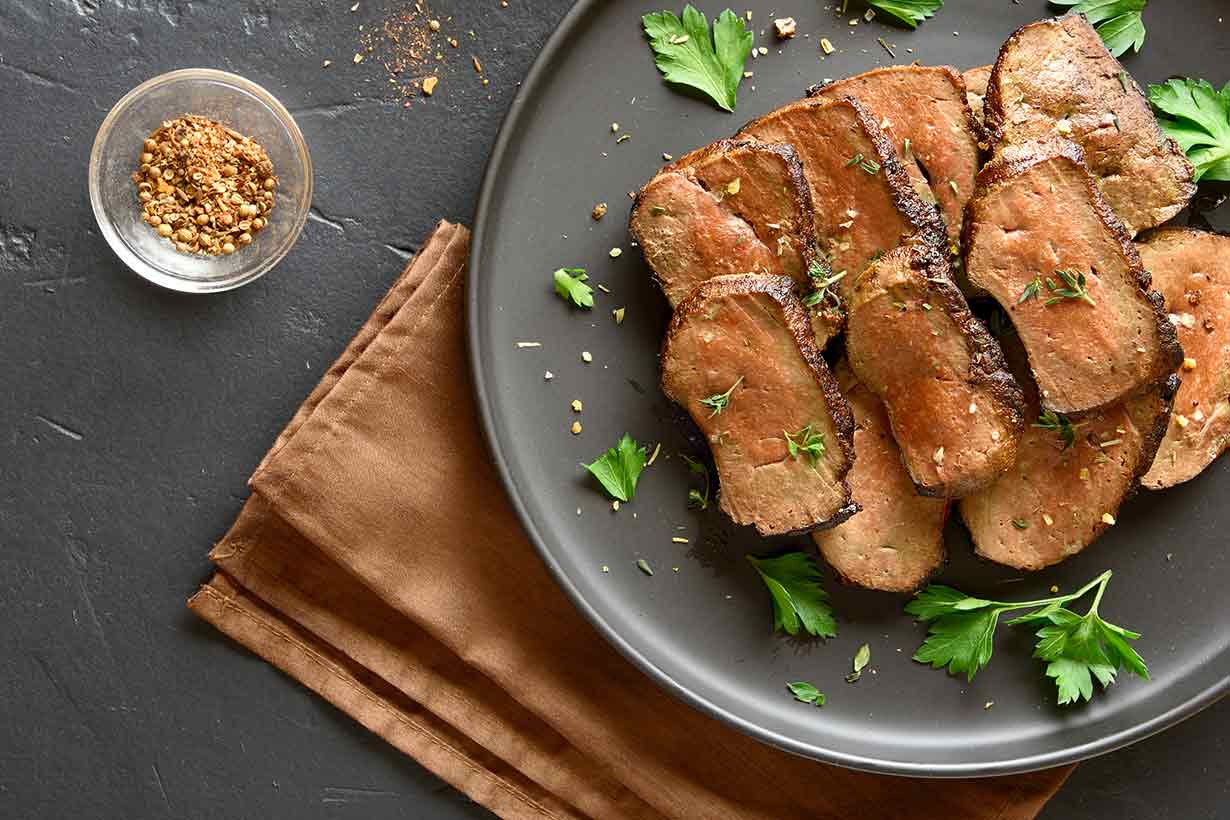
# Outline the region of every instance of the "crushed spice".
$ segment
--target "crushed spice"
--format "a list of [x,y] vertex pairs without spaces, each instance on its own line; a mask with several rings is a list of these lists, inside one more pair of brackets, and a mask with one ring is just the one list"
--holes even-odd
[[278,182],[266,150],[253,140],[207,117],[187,115],[165,122],[144,141],[137,171],[132,175],[145,222],[183,253],[227,256],[252,243],[254,234],[265,228],[276,201],[275,192]]

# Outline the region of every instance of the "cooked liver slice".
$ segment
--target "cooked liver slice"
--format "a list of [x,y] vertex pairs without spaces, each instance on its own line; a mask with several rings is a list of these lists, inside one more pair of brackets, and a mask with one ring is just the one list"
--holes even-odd
[[[720,506],[736,523],[754,525],[762,535],[778,535],[835,525],[857,512],[846,478],[854,458],[852,415],[816,345],[805,310],[792,291],[793,281],[785,277],[746,274],[709,279],[676,308],[662,350],[662,386],[666,395],[686,409],[709,441],[720,481]],[[809,426],[824,439],[825,453],[814,462],[805,454],[791,458],[784,432],[795,434]],[[728,406],[717,415],[700,401],[733,388]]]
[[993,64],[969,69],[963,73],[962,77],[966,87],[968,104],[976,120],[980,123],[984,123],[984,100],[993,67]]
[[1111,525],[1103,516],[1115,519],[1123,502],[1135,491],[1165,432],[1177,381],[1172,375],[1139,396],[1098,411],[1077,421],[1075,444],[1065,450],[1056,432],[1034,426],[1039,416],[1036,388],[1028,379],[1017,337],[1004,338],[1005,351],[1019,380],[1026,384],[1029,425],[1021,441],[1017,462],[995,484],[958,502],[978,554],[995,562],[1023,570],[1037,570],[1062,561],[1084,549]]
[[[816,246],[812,200],[799,160],[790,145],[724,140],[694,151],[665,167],[639,192],[631,214],[630,230],[672,307],[687,297],[699,283],[718,275],[757,273],[790,276],[804,293],[813,288],[807,271],[814,265],[826,275],[828,270]],[[828,304],[812,309],[814,329],[822,345],[841,328],[841,313]],[[729,191],[737,180],[737,192]]]
[[[1175,332],[1123,226],[1107,206],[1085,166],[1080,148],[1067,140],[1008,147],[979,174],[979,189],[970,203],[966,226],[966,272],[974,286],[985,289],[1009,312],[1025,346],[1045,406],[1066,414],[1110,405],[1159,381],[1179,365],[1182,355]],[[1044,284],[1037,297],[1021,303],[1021,297],[1036,276],[1062,284],[1056,272],[1061,269],[1085,274],[1092,305],[1078,298],[1047,305],[1051,294]]]
[[852,96],[873,116],[907,164],[916,163],[930,186],[919,192],[924,199],[929,196],[938,202],[953,242],[959,241],[965,205],[972,194],[976,176],[981,165],[979,142],[981,130],[970,109],[962,76],[949,67],[909,65],[880,68],[810,89],[809,96],[833,99]]
[[1062,18],[1036,22],[1022,27],[1004,43],[988,84],[984,114],[993,145],[1010,145],[1063,136],[1081,145],[1106,200],[1132,234],[1163,223],[1182,210],[1194,194],[1193,167],[1176,144],[1164,136],[1142,92],[1082,15],[1072,14]]
[[[904,239],[928,230],[944,236],[944,223],[935,206],[923,203],[904,164],[873,118],[851,97],[837,100],[804,100],[789,104],[745,126],[740,135],[766,141],[793,145],[802,163],[814,203],[823,203],[815,209],[815,228],[820,247],[834,271],[848,273],[837,289],[843,298],[848,294],[849,283],[875,255],[896,248]],[[865,167],[854,160],[859,157],[876,164]]]
[[847,356],[858,379],[884,402],[907,469],[919,494],[953,498],[967,495],[990,484],[1014,462],[1023,426],[1023,400],[1020,388],[1006,368],[999,345],[972,312],[951,278],[945,250],[933,242],[915,241],[891,251],[868,268],[857,281],[848,304]]
[[900,450],[893,438],[886,411],[878,398],[857,380],[844,360],[835,370],[839,386],[852,407],[855,425],[854,438],[855,463],[849,475],[851,490],[862,511],[837,527],[811,534],[822,556],[846,581],[871,589],[905,593],[916,589],[943,566],[946,556],[943,532],[949,509],[949,501],[915,495],[913,483],[902,462]]
[[1152,274],[1154,284],[1162,295],[1187,357],[1195,361],[1194,369],[1179,372],[1182,383],[1175,400],[1175,410],[1157,456],[1141,483],[1154,490],[1169,487],[1194,478],[1225,451],[1230,440],[1230,237],[1190,229],[1160,229],[1138,245],[1145,266]]

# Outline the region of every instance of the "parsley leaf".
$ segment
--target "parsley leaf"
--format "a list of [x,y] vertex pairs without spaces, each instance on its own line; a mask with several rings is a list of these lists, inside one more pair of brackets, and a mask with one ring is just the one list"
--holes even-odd
[[682,20],[670,11],[648,14],[641,19],[655,56],[655,63],[668,83],[692,88],[711,99],[717,106],[727,111],[735,110],[738,88],[743,78],[744,66],[752,48],[753,34],[746,30],[743,19],[729,9],[722,12],[714,23],[711,39],[708,17],[689,4],[683,10]]
[[912,29],[916,28],[918,24],[931,17],[943,6],[943,0],[866,0],[869,6]]
[[774,631],[782,631],[792,636],[798,635],[801,628],[811,635],[826,638],[836,636],[837,631],[834,613],[828,601],[829,596],[820,585],[820,574],[813,558],[803,552],[792,552],[770,558],[757,558],[751,555],[745,556],[759,574],[771,593],[774,613]]
[[584,283],[588,278],[585,268],[562,268],[556,270],[553,274],[555,290],[563,298],[582,308],[592,308],[594,304],[593,293],[592,289]]
[[743,381],[744,377],[740,376],[737,380],[726,392],[712,395],[704,399],[697,400],[699,403],[712,409],[709,419],[718,415],[729,406],[733,392]]
[[647,448],[638,445],[626,432],[615,448],[610,449],[591,464],[582,464],[590,473],[594,475],[612,497],[623,502],[630,501],[633,496],[637,482],[647,460]]
[[1166,134],[1178,143],[1195,167],[1195,180],[1230,181],[1230,82],[1218,91],[1208,81],[1186,78],[1169,80],[1164,85],[1149,85],[1148,92],[1149,100],[1159,115],[1159,123]]
[[[1005,622],[1008,626],[1042,622],[1033,656],[1047,663],[1045,675],[1055,681],[1059,706],[1092,699],[1094,679],[1105,689],[1113,682],[1122,667],[1147,680],[1149,676],[1146,664],[1128,642],[1140,638],[1139,634],[1103,620],[1097,610],[1112,574],[1109,570],[1072,594],[1025,602],[999,602],[970,597],[950,587],[932,586],[919,593],[905,608],[920,621],[930,622],[929,634],[913,659],[956,674],[965,673],[969,681],[991,660],[995,631],[1003,614],[1016,609],[1032,609],[1029,613]],[[1083,617],[1064,606],[1097,589],[1090,609]]]
[[813,284],[814,290],[802,299],[802,303],[807,307],[813,307],[830,300],[835,308],[840,309],[842,303],[839,295],[829,288],[846,277],[848,271],[844,270],[832,275],[826,275],[826,270],[819,262],[813,261],[809,266],[807,273]]
[[1052,4],[1068,7],[1070,11],[1084,14],[1095,28],[1110,52],[1117,58],[1132,48],[1138,53],[1145,42],[1146,32],[1142,17],[1143,10],[1147,4],[1147,0],[1049,0]]
[[824,706],[826,701],[825,695],[816,688],[813,684],[803,681],[787,683],[787,687],[791,692],[795,699],[803,703],[812,704],[818,707]]

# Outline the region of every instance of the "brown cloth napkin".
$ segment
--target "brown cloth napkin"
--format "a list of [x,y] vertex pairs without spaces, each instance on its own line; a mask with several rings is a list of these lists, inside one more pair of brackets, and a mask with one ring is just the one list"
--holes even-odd
[[932,781],[869,775],[804,760],[760,744],[672,699],[608,645],[570,604],[526,539],[489,461],[469,384],[463,330],[463,292],[469,233],[464,227],[442,223],[274,444],[250,481],[253,492],[232,529],[210,554],[219,571],[189,602],[193,611],[325,698],[475,800],[505,818],[757,818],[931,818],[997,820],[1033,818],[1071,770],[986,780]]

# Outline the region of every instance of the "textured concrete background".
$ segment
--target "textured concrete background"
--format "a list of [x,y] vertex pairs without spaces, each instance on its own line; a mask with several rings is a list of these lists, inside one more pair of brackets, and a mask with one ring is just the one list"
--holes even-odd
[[[492,84],[483,89],[465,57],[450,58],[435,99],[407,110],[387,99],[387,79],[375,65],[352,66],[359,24],[374,24],[394,2],[367,0],[352,15],[349,0],[2,0],[0,18],[0,373],[0,659],[0,818],[455,818],[488,816],[356,724],[188,615],[183,602],[207,574],[206,550],[232,521],[246,493],[244,478],[437,218],[469,221],[487,152],[519,79],[568,5],[568,0],[438,2],[435,11],[478,35],[469,48],[480,55]],[[123,269],[95,229],[86,194],[86,168],[93,135],[109,107],[132,86],[164,70],[205,65],[234,71],[268,87],[293,110],[311,146],[317,170],[315,208],[300,242],[274,274],[238,292],[196,299],[156,290]],[[1230,704],[1224,703],[1160,737],[1081,767],[1046,818],[1225,818],[1230,816],[1230,781],[1225,771]]]

